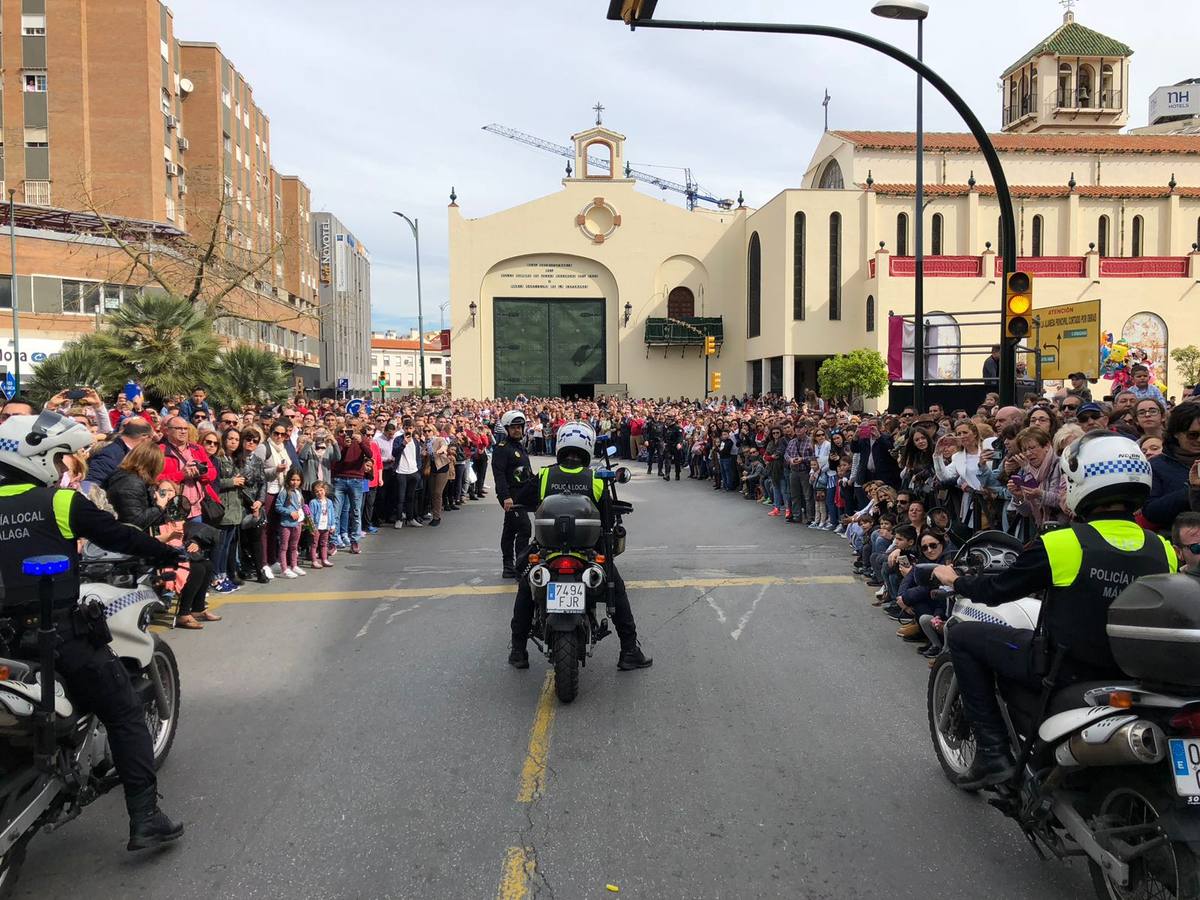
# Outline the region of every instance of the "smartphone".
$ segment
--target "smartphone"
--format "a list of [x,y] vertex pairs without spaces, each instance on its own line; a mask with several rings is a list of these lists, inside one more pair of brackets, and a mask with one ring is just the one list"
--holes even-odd
[[129,380],[124,387],[123,392],[127,400],[133,402],[138,396],[142,394],[142,388],[135,382]]
[[66,394],[66,398],[73,401],[77,401],[82,399],[87,396],[87,390],[82,388],[75,388],[70,390]]

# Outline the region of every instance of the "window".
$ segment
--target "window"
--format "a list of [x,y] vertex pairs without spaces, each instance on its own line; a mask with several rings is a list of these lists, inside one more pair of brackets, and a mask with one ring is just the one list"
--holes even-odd
[[1134,217],[1132,222],[1130,256],[1135,257],[1141,257],[1143,253],[1144,221],[1142,216],[1138,215]]
[[806,218],[804,212],[797,212],[794,217],[793,254],[793,319],[802,322],[805,318],[806,243]]
[[613,153],[612,145],[605,141],[597,140],[586,145],[584,153],[584,177],[605,178],[612,177]]
[[1032,257],[1043,257],[1043,217],[1040,215],[1034,215],[1032,223]]
[[1004,248],[1004,231],[1003,218],[1002,216],[998,217],[996,251],[998,256],[1003,257],[1005,251]]
[[25,92],[47,92],[47,74],[35,72],[33,73],[25,73],[24,78],[24,88]]
[[1020,80],[1020,115],[1023,116],[1030,112],[1030,97],[1028,80],[1026,74],[1022,73]]
[[46,35],[46,18],[44,14],[26,14],[21,16],[22,34],[26,36]]
[[1109,256],[1109,237],[1110,221],[1108,215],[1100,216],[1098,223],[1097,242],[1097,249],[1101,258]]
[[868,295],[865,308],[866,314],[866,332],[874,332],[876,327],[875,320],[875,300],[872,295]]
[[24,130],[24,142],[26,147],[37,148],[44,148],[48,146],[48,135],[46,127],[26,127]]
[[71,313],[94,314],[97,307],[100,290],[100,283],[72,280],[63,280],[61,284],[62,288],[62,307],[64,313]]
[[838,322],[841,318],[841,250],[842,222],[840,213],[835,212],[830,215],[829,226],[829,320]]
[[222,133],[222,140],[224,153],[228,154],[232,152],[232,144],[230,135],[226,133]]
[[1104,64],[1101,68],[1100,91],[1097,106],[1106,109],[1114,109],[1120,106],[1113,88],[1114,80],[1114,71],[1111,64]]
[[747,267],[748,275],[747,298],[747,338],[759,337],[761,331],[761,246],[758,234],[753,232],[749,243]]
[[1081,108],[1089,108],[1093,106],[1095,97],[1094,86],[1094,71],[1090,65],[1084,64],[1079,67],[1076,92],[1077,106]]
[[30,205],[44,206],[47,207],[51,205],[50,188],[50,181],[38,181],[26,180],[24,184],[25,192],[25,202]]
[[223,88],[221,94],[221,99],[223,104],[227,107],[231,107],[231,97],[230,93],[228,89]]
[[937,213],[932,216],[931,239],[931,255],[938,256],[943,254],[943,240],[944,222],[942,214]]
[[908,244],[909,218],[907,213],[901,213],[897,216],[896,239],[896,254],[899,256],[908,256]]
[[830,160],[822,172],[818,186],[819,189],[844,189],[844,180],[842,171],[840,166],[836,160]]
[[1072,95],[1072,70],[1070,64],[1063,63],[1059,65],[1058,74],[1057,106],[1061,108],[1074,107],[1075,105]]
[[695,304],[693,292],[689,288],[682,286],[677,286],[669,292],[667,306],[667,314],[669,318],[678,319],[691,318],[695,316]]
[[166,88],[162,88],[160,98],[161,111],[166,115],[170,115],[172,111],[171,102],[171,96]]

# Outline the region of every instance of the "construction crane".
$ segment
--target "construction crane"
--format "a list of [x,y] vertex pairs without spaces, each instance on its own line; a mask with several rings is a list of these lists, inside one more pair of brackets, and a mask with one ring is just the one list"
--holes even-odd
[[[734,206],[734,200],[717,198],[701,193],[699,185],[692,180],[690,169],[685,169],[685,183],[681,184],[664,179],[654,175],[631,168],[627,162],[624,173],[625,177],[656,186],[663,190],[673,191],[685,195],[688,209],[693,210],[699,201],[711,203],[721,209],[728,210]],[[482,130],[570,159],[574,158],[574,151],[571,147],[547,141],[517,130],[494,123],[482,126]],[[588,164],[600,170],[608,169],[612,160],[588,155],[587,160]]]

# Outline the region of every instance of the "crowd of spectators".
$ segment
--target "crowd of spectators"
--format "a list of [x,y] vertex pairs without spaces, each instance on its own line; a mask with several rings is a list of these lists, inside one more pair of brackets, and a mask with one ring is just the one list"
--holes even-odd
[[[993,393],[975,410],[905,407],[892,414],[867,415],[816,397],[711,398],[706,401],[630,398],[465,400],[408,397],[375,404],[299,395],[282,404],[229,409],[211,404],[204,387],[153,405],[124,391],[108,405],[93,389],[64,390],[45,405],[79,421],[96,435],[92,449],[70,460],[62,484],[79,489],[125,522],[201,553],[204,559],[179,572],[177,626],[198,629],[220,617],[207,608],[207,595],[335,567],[338,552],[358,554],[363,540],[383,528],[438,527],[449,513],[485,496],[488,460],[500,415],[517,407],[527,416],[526,445],[531,454],[553,454],[555,431],[567,421],[584,420],[625,459],[645,462],[649,473],[706,483],[714,490],[763,505],[765,517],[845,536],[882,609],[900,623],[900,635],[935,653],[940,622],[927,593],[909,578],[913,561],[941,561],[979,529],[1001,529],[1025,541],[1047,526],[1068,521],[1058,459],[1064,447],[1087,431],[1108,430],[1137,441],[1151,460],[1154,485],[1138,521],[1165,534],[1200,510],[1200,398],[1169,403],[1135,366],[1132,386],[1106,401],[1093,400],[1086,379],[1075,379],[1052,397],[1026,396],[1021,407],[1000,407]],[[4,415],[32,411],[19,397],[4,406]]]

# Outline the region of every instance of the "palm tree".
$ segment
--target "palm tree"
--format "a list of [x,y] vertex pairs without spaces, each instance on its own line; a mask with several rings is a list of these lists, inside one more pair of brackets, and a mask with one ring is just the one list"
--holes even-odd
[[146,393],[165,396],[188,393],[196,383],[208,381],[214,371],[220,346],[213,329],[213,323],[202,307],[184,298],[157,292],[148,292],[126,301],[108,317],[106,329],[97,336],[97,342],[109,358],[122,365],[125,371],[134,372]]
[[285,397],[289,388],[288,378],[278,357],[266,350],[246,345],[241,345],[225,349],[216,360],[212,382],[213,392],[223,404],[232,408],[240,408],[249,403],[277,402]]
[[108,355],[97,335],[88,334],[64,345],[60,353],[45,360],[36,367],[25,391],[33,403],[41,405],[52,396],[65,388],[76,386],[95,388],[103,397],[115,392],[125,381],[130,371]]

